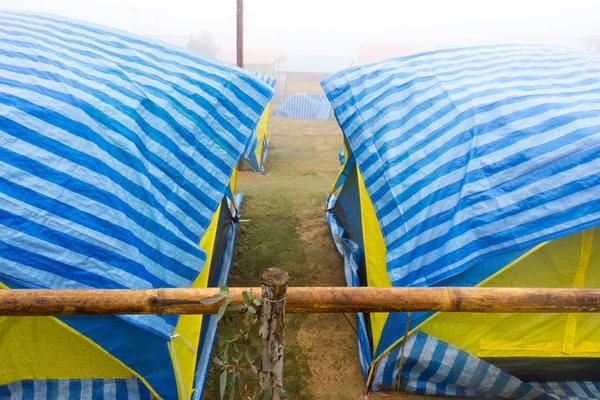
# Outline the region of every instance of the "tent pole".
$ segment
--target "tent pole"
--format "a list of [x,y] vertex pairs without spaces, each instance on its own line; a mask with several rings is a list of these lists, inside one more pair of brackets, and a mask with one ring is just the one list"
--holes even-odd
[[[236,39],[237,67],[244,68],[243,45],[243,0],[237,0],[236,25]],[[238,171],[245,171],[245,158],[243,152],[237,164]]]
[[[600,289],[554,288],[550,289],[534,288],[444,287],[414,288],[371,287],[289,287],[286,299],[286,313],[392,312],[425,311],[464,312],[568,313],[577,312],[600,312]],[[124,289],[19,289],[0,290],[0,316],[54,316],[79,315],[158,314],[216,314],[221,303],[201,304],[202,300],[219,294],[219,288],[169,288],[132,290]],[[262,288],[230,288],[232,299],[231,305],[244,305],[242,291],[260,292]]]

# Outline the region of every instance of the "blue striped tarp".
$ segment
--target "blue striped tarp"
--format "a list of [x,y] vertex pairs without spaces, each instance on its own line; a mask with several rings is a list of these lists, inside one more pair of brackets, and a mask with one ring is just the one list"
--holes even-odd
[[399,382],[402,390],[413,394],[453,397],[501,398],[506,399],[535,399],[588,400],[600,398],[600,382],[546,382],[542,383],[524,382],[481,359],[445,342],[419,331],[408,337],[402,359],[401,378],[398,382],[402,345],[398,345],[380,359],[375,366],[371,387],[375,390],[397,390]]
[[152,398],[151,394],[143,383],[134,377],[129,379],[94,379],[72,380],[67,379],[49,380],[22,381],[0,386],[0,400],[30,400],[34,399],[47,400],[93,399],[116,400],[146,400]]
[[550,394],[551,398],[562,400],[585,400],[600,399],[600,382],[576,381],[567,381],[563,382],[544,382],[540,383],[536,382],[526,382],[536,390]]
[[543,46],[494,46],[438,51],[349,68],[326,79],[322,85],[334,108],[336,117],[351,147],[376,210],[387,248],[387,269],[394,286],[428,286],[464,270],[490,255],[528,248],[538,243],[598,224],[600,213],[600,55],[574,50]]
[[[274,90],[251,74],[235,67],[183,49],[114,30],[50,15],[10,11],[0,11],[0,276],[30,287],[72,288],[133,288],[188,287],[202,268],[206,257],[198,244],[225,192],[231,173]],[[178,316],[129,316],[136,324],[168,338]]]
[[325,95],[306,93],[295,93],[285,100],[281,105],[277,107],[273,114],[275,116],[281,116],[297,118],[325,120],[329,119],[331,107]]
[[257,72],[252,72],[252,74],[253,74],[270,87],[274,89],[275,89],[276,83],[277,83],[277,79],[275,77]]

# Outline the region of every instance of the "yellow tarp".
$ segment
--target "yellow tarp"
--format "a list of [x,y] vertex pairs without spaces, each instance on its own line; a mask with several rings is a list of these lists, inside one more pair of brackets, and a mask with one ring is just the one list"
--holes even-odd
[[[423,324],[419,329],[440,339],[457,346],[479,357],[507,357],[511,356],[544,357],[600,357],[600,317],[596,314],[539,314],[439,313]],[[479,286],[492,287],[546,287],[550,288],[571,287],[600,287],[600,275],[597,271],[600,264],[600,228],[595,228],[557,239],[537,249],[484,282]]]
[[267,136],[268,121],[270,113],[270,103],[268,103],[257,125],[256,131],[257,141],[258,139],[258,144],[255,151],[255,155],[257,159],[259,166],[261,165],[262,161],[262,154],[263,150],[264,142]]
[[68,377],[72,379],[95,378],[128,378],[134,375],[132,371],[94,343],[55,318],[51,317],[0,317],[0,354],[1,364],[6,366],[0,368],[0,385],[4,385],[18,380],[53,379]]
[[[365,186],[362,175],[357,167],[359,193],[361,206],[361,212],[363,235],[363,240],[365,251],[365,260],[368,286],[373,287],[391,287],[391,282],[386,267],[386,248],[375,211]],[[389,313],[370,313],[370,318],[372,330],[373,344],[373,348],[376,349],[385,323]]]
[[[203,315],[181,315],[175,330],[173,339],[169,347],[174,369],[178,375],[176,378],[178,383],[179,399],[187,399],[191,398],[196,363],[199,351],[198,347],[201,331],[201,327],[203,319]],[[217,209],[210,224],[200,242],[200,247],[207,253],[207,257],[204,267],[192,285],[195,288],[203,288],[208,286],[208,282],[212,260],[215,255],[213,254],[218,226],[219,215],[221,210],[222,204]],[[235,193],[237,174],[237,169],[234,167],[229,185],[232,193]]]
[[[198,352],[198,347],[203,317],[202,315],[181,315],[175,330],[173,339],[170,344],[169,348],[174,369],[177,373],[178,389],[180,399],[188,399],[191,397],[194,378],[195,368]],[[221,206],[219,206],[207,230],[201,240],[200,245],[207,255],[205,266],[191,287],[198,288],[203,288],[207,287],[214,247],[218,221]]]

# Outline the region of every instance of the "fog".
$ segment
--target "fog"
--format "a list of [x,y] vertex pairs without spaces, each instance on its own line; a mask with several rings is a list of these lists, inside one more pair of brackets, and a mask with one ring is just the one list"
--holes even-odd
[[[320,0],[245,0],[245,46],[247,53],[259,49],[277,49],[290,56],[297,54],[320,56],[354,56],[361,45],[372,44],[392,45],[405,48],[405,52],[469,45],[507,43],[537,43],[579,48],[587,47],[579,39],[600,34],[600,2],[596,0],[579,0],[561,1],[515,0],[395,1],[376,0],[362,1]],[[190,36],[208,32],[214,37],[220,53],[233,53],[235,46],[235,0],[114,0],[92,1],[62,0],[0,0],[0,8],[38,11],[75,18],[121,29],[183,45]]]

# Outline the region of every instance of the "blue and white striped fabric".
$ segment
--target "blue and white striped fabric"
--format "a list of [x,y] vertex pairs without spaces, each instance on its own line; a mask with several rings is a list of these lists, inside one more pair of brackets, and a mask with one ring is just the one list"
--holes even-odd
[[275,89],[276,83],[277,83],[277,79],[275,77],[257,72],[252,72],[252,74],[253,74],[270,87],[274,89]]
[[600,214],[600,55],[580,51],[540,46],[495,46],[440,51],[400,58],[348,69],[326,79],[322,84],[351,147],[376,210],[387,248],[387,269],[394,286],[427,286],[460,272],[490,255],[527,248],[544,241],[598,224]]
[[274,111],[273,115],[297,118],[310,119],[325,120],[329,119],[331,107],[326,96],[317,94],[305,93],[295,93],[287,99]]
[[67,379],[49,380],[22,381],[0,386],[0,400],[55,400],[86,399],[123,400],[140,400],[152,398],[151,394],[143,383],[134,377],[129,379],[94,379],[72,380]]
[[[402,390],[411,393],[424,395],[514,399],[535,399],[588,400],[600,398],[600,382],[545,382],[541,384],[522,381],[492,365],[458,348],[422,332],[418,331],[408,337],[404,350],[400,385]],[[379,360],[375,367],[371,386],[372,390],[398,390],[398,372],[400,365],[401,344],[399,344]]]
[[[274,91],[254,76],[233,66],[185,50],[118,31],[49,15],[0,10],[0,275],[30,287],[73,288],[148,288],[189,286],[202,268],[206,257],[198,244],[224,194],[233,169]],[[177,316],[131,316],[137,324],[167,337],[172,331]]]
[[553,398],[561,400],[585,400],[600,399],[600,382],[572,381],[565,382],[545,382],[541,383],[533,382],[526,382],[531,386],[537,390],[547,393]]

